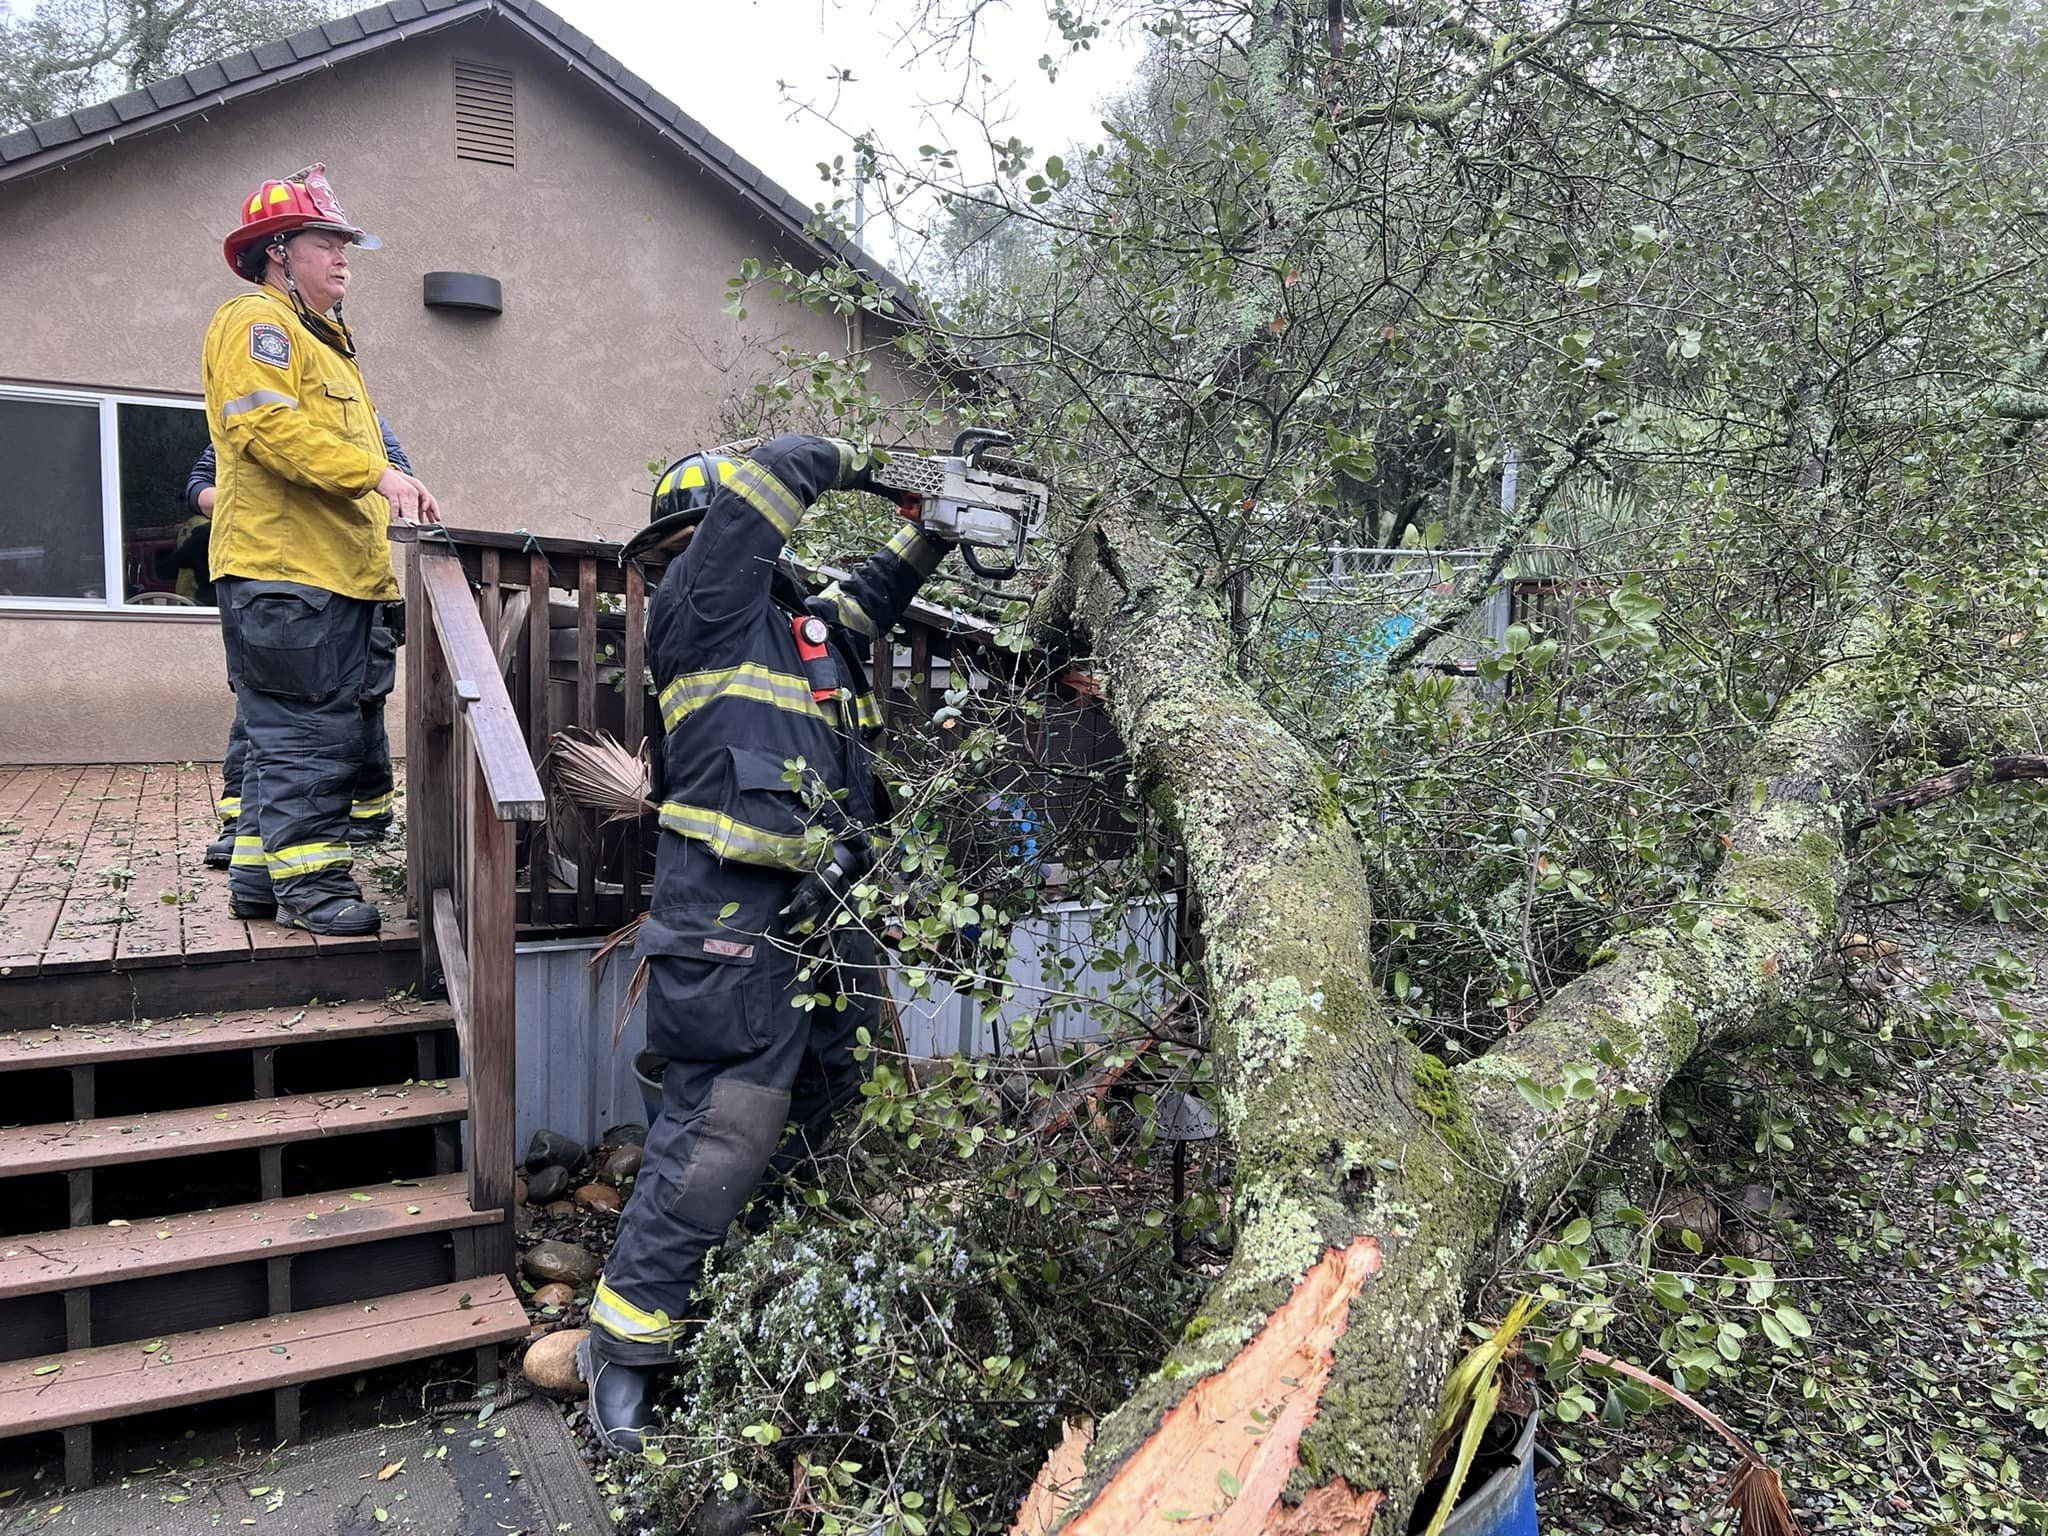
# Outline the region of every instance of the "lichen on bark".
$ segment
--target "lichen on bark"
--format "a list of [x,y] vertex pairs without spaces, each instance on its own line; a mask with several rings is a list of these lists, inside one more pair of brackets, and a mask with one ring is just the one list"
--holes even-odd
[[[1536,1224],[1586,1162],[1703,1047],[1754,1025],[1806,985],[1834,923],[1848,870],[1845,833],[1873,757],[1879,687],[1853,662],[1811,680],[1761,739],[1735,799],[1727,856],[1698,903],[1616,943],[1610,956],[1552,997],[1523,1029],[1477,1060],[1449,1069],[1407,1040],[1380,1001],[1368,950],[1371,912],[1359,849],[1331,794],[1322,762],[1270,717],[1235,670],[1221,607],[1144,518],[1100,510],[1066,569],[1062,595],[1093,655],[1142,792],[1180,837],[1204,920],[1204,964],[1224,1114],[1238,1157],[1235,1252],[1167,1360],[1097,1435],[1078,1509],[1147,1439],[1191,1383],[1227,1365],[1321,1255],[1364,1235],[1379,1242],[1382,1265],[1354,1299],[1316,1418],[1300,1440],[1291,1498],[1338,1483],[1388,1493],[1381,1521],[1398,1530],[1418,1490],[1429,1427],[1478,1261]],[[1852,656],[1875,643],[1872,617],[1844,645]],[[1592,1091],[1558,1095],[1571,1066]]]

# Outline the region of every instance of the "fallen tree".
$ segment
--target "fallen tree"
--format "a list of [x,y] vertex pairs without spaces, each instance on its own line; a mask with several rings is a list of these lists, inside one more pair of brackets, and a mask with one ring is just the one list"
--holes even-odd
[[[1296,1505],[1346,1518],[1318,1529],[1363,1532],[1384,1502],[1398,1529],[1422,1480],[1430,1430],[1475,1265],[1502,1243],[1518,1242],[1621,1127],[1624,1110],[1652,1101],[1698,1051],[1761,1024],[1805,987],[1827,955],[1849,869],[1847,835],[1869,793],[1877,733],[1892,704],[1868,658],[1883,623],[1868,613],[1849,636],[1850,660],[1822,671],[1793,698],[1757,747],[1739,784],[1725,859],[1691,915],[1629,936],[1492,1051],[1453,1070],[1421,1052],[1389,1021],[1364,948],[1369,902],[1355,843],[1315,762],[1229,678],[1214,607],[1178,588],[1139,535],[1124,533],[1114,569],[1093,558],[1075,576],[1076,606],[1115,685],[1109,698],[1146,790],[1183,839],[1210,935],[1208,977],[1229,1129],[1240,1151],[1239,1232],[1234,1255],[1158,1377],[1098,1433],[1067,1530],[1140,1531],[1167,1513],[1243,1503],[1217,1530],[1292,1530]],[[1210,1435],[1210,1413],[1175,1421],[1175,1408],[1214,1373],[1235,1371],[1315,1267],[1334,1256],[1352,1279],[1321,1375],[1269,1370],[1238,1391],[1276,1426],[1260,1437]]]
[[[1917,751],[1898,721],[1971,677],[1959,644],[1997,609],[2035,655],[2040,635],[2006,575],[2029,567],[2036,472],[2026,439],[1955,403],[2014,373],[1985,359],[2034,355],[2022,294],[2038,238],[1931,168],[1938,139],[2026,202],[2044,85],[2018,32],[1953,32],[1939,7],[1805,3],[1764,19],[1645,0],[1616,9],[1316,6],[1267,1],[1165,24],[1155,67],[1087,163],[1004,152],[995,184],[941,184],[937,152],[879,174],[1039,228],[1006,296],[983,293],[920,340],[1002,365],[999,385],[971,401],[1009,421],[1073,485],[1055,578],[1033,617],[1101,681],[1139,792],[1185,849],[1219,1103],[1235,1157],[1230,1253],[1170,1350],[1081,1448],[1070,1435],[1018,1517],[1018,1529],[1292,1531],[1405,1531],[1475,1283],[1566,1210],[1580,1173],[1687,1068],[1725,1042],[1770,1028],[1825,964],[1851,876],[1850,834],[1885,805],[1887,753]],[[1470,672],[1525,689],[1494,706],[1478,688],[1376,670],[1383,655],[1440,667],[1486,585],[1473,580],[1389,641],[1374,611],[1314,674],[1293,664],[1332,621],[1302,600],[1321,548],[1349,541],[1352,491],[1395,479],[1498,577],[1542,522],[1569,551],[1554,610],[1519,621]],[[1519,877],[1430,909],[1441,928],[1500,929],[1500,956],[1456,979],[1502,999],[1423,1039],[1375,960],[1374,890],[1454,869],[1465,849],[1400,864],[1386,829],[1428,786],[1368,781],[1392,761],[1420,781],[1443,756],[1494,814],[1444,821]],[[1584,873],[1584,911],[1539,955],[1538,896]],[[1598,844],[1606,822],[1629,832],[1595,869],[1546,868],[1547,848]],[[1898,139],[1842,106],[1911,96],[1917,118]],[[1914,199],[1943,210],[1940,236],[1903,232],[1891,212]],[[1494,515],[1525,459],[1541,463],[1530,499]]]

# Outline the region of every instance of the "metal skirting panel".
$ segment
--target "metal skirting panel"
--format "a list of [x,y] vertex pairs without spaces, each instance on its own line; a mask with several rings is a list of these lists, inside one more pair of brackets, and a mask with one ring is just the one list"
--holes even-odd
[[[899,968],[887,973],[910,1057],[989,1055],[1008,1048],[1013,1027],[1028,1018],[1034,1042],[1076,1040],[1099,1033],[1110,1009],[1149,1012],[1162,996],[1153,973],[1171,963],[1174,902],[1169,896],[1132,904],[1120,915],[1114,940],[1097,938],[1106,916],[1098,905],[1062,901],[1015,926],[1007,975],[1015,991],[991,1019],[981,1019],[975,1003],[946,986],[933,984],[924,997],[915,996]],[[645,1046],[644,1009],[631,1016],[615,1051],[611,1031],[632,968],[630,954],[621,950],[595,969],[590,962],[599,945],[594,939],[521,943],[517,956],[517,1138],[522,1151],[535,1130],[551,1129],[590,1143],[610,1126],[646,1119],[632,1060]],[[1098,948],[1107,951],[1111,965],[1095,964]]]
[[[1029,1018],[1035,1043],[1073,1041],[1101,1033],[1108,1017],[1105,1006],[1149,1012],[1163,996],[1159,986],[1147,978],[1172,961],[1174,899],[1168,896],[1130,905],[1122,913],[1116,938],[1098,936],[1107,917],[1098,905],[1062,901],[1014,926],[1006,977],[1015,991],[989,1019],[981,1018],[978,1004],[947,986],[934,984],[924,998],[914,996],[899,968],[888,975],[910,1057],[989,1056],[1010,1050],[1014,1026]],[[1115,961],[1108,967],[1095,963],[1099,949]]]
[[589,964],[600,944],[595,940],[520,943],[516,960],[516,1077],[515,1104],[517,1147],[522,1154],[534,1131],[548,1128],[590,1143],[610,1126],[647,1119],[631,1064],[645,1042],[644,1007],[631,1016],[616,1052],[611,1045],[612,1028],[632,967],[630,951],[621,949],[596,969]]

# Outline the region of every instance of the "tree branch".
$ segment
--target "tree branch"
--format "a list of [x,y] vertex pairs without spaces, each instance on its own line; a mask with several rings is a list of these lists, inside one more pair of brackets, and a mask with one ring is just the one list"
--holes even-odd
[[1918,808],[1983,784],[2048,779],[2048,755],[2026,755],[2003,756],[1961,765],[1907,787],[1872,797],[1868,803],[1869,814],[1853,826],[1852,833],[1861,833],[1892,812]]
[[1484,568],[1466,578],[1455,592],[1388,653],[1382,668],[1382,677],[1392,677],[1412,663],[1428,645],[1457,627],[1482,601],[1530,530],[1539,522],[1553,497],[1569,476],[1606,437],[1606,429],[1620,419],[1616,413],[1604,410],[1585,425],[1563,452],[1550,461],[1519,516],[1504,527]]

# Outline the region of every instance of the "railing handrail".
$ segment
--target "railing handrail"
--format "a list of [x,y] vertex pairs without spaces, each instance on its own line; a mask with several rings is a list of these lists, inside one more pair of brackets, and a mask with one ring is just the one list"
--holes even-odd
[[537,821],[546,815],[546,801],[524,735],[458,557],[451,549],[426,539],[415,544],[421,588],[452,677],[455,709],[467,717],[474,754],[497,819]]

